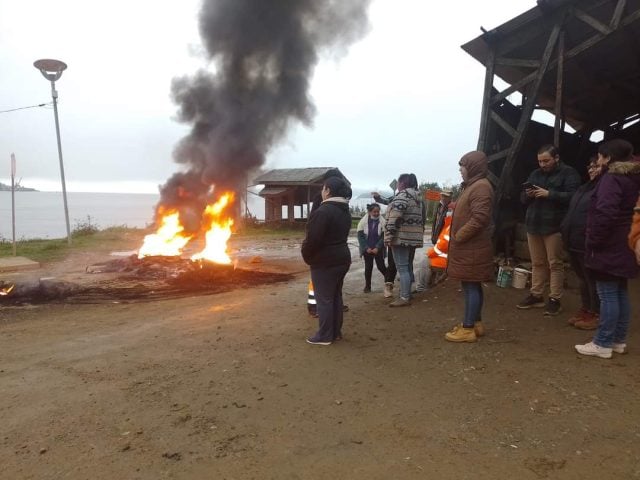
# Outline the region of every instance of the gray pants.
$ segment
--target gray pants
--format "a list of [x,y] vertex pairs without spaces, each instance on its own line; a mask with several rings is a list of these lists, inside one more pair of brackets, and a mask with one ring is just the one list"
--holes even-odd
[[342,290],[344,279],[350,267],[350,264],[327,267],[311,267],[311,276],[314,288],[316,303],[316,309],[319,321],[319,328],[314,337],[315,340],[332,342],[337,338],[343,336],[341,331],[343,320],[343,307]]

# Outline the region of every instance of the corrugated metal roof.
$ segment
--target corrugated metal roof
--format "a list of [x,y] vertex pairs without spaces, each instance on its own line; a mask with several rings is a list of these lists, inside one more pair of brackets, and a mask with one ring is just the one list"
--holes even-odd
[[344,176],[336,167],[313,167],[310,168],[274,169],[260,176],[253,180],[253,185],[266,184],[283,184],[296,185],[317,184],[321,183],[325,174],[331,170],[336,170],[340,176]]

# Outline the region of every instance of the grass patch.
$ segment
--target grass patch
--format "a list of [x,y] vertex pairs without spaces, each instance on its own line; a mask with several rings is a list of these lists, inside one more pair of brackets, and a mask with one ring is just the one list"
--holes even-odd
[[[88,231],[84,229],[80,231],[75,230],[72,234],[72,245],[67,245],[67,239],[39,239],[21,240],[16,242],[16,254],[40,262],[49,262],[62,260],[72,252],[84,251],[105,252],[116,250],[132,250],[139,247],[144,236],[148,231],[139,228],[111,227],[103,230]],[[5,240],[0,242],[0,257],[13,256],[13,247],[10,241]]]

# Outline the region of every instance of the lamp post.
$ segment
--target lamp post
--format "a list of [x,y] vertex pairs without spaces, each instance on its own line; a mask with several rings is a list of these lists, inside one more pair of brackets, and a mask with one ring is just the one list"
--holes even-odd
[[61,61],[53,59],[39,59],[33,64],[51,84],[51,92],[53,103],[55,123],[57,142],[60,170],[63,198],[67,235],[67,241],[70,246],[72,241],[71,235],[68,208],[65,178],[61,144],[59,122],[58,118],[57,101],[58,94],[55,88],[55,83],[61,76],[63,72],[67,67],[65,63]]

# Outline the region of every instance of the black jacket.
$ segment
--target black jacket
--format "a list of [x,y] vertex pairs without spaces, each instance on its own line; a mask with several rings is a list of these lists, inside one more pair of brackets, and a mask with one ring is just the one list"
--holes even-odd
[[527,181],[536,186],[541,187],[549,191],[549,198],[528,198],[523,190],[521,200],[527,207],[525,222],[527,233],[546,236],[560,231],[560,226],[566,214],[572,196],[581,184],[581,179],[575,169],[560,162],[552,172],[545,172],[540,168],[533,171],[529,176]]
[[597,182],[597,178],[596,181],[591,181],[579,187],[571,199],[567,213],[561,225],[561,230],[564,247],[568,251],[573,252],[584,253],[585,249],[585,243],[587,216],[590,207],[591,199]]
[[348,203],[325,201],[316,210],[311,212],[306,227],[306,235],[301,248],[302,256],[305,262],[312,267],[327,267],[351,263],[351,255],[347,244],[347,240],[351,226],[351,218]]

